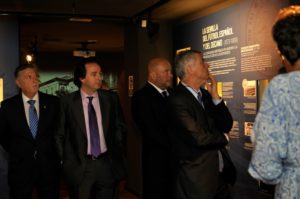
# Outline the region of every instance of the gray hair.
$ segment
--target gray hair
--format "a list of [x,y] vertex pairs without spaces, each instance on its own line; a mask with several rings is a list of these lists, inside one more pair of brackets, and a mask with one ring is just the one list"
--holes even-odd
[[185,72],[187,66],[194,64],[195,58],[195,54],[201,54],[201,52],[200,51],[192,50],[188,50],[186,51],[181,52],[177,55],[176,56],[175,61],[175,65],[176,75],[182,80],[185,76],[186,75]]

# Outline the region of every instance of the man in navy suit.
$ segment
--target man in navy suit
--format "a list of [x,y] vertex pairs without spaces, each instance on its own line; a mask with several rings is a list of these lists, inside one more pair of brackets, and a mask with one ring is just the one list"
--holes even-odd
[[172,69],[170,64],[165,58],[152,58],[148,64],[148,80],[144,87],[134,93],[132,99],[132,111],[133,117],[142,135],[142,167],[143,189],[143,199],[166,199],[171,198],[171,160],[170,141],[167,134],[167,122],[166,107],[167,97],[171,92],[170,87],[172,83]]
[[[54,199],[59,197],[59,174],[60,166],[59,159],[55,150],[54,133],[56,129],[58,121],[58,116],[59,101],[57,97],[38,92],[39,86],[39,82],[37,70],[33,65],[23,65],[15,69],[15,78],[17,86],[20,88],[21,92],[15,96],[5,100],[1,103],[0,114],[0,143],[9,154],[8,169],[8,178],[10,189],[10,199],[17,199],[31,198],[34,189],[36,189],[39,198],[46,199]],[[30,108],[34,113],[34,119],[31,117]],[[33,101],[32,105],[28,104]],[[34,120],[34,128],[32,125]]]
[[[208,64],[204,62],[202,53],[194,50],[190,50],[177,55],[175,62],[176,72],[181,81],[174,90],[173,94],[168,99],[169,105],[170,129],[169,133],[171,138],[173,153],[176,163],[175,181],[176,185],[174,195],[176,199],[228,199],[232,197],[230,189],[229,183],[233,184],[235,180],[235,169],[229,156],[225,148],[228,142],[228,138],[227,134],[231,129],[233,121],[230,113],[224,102],[219,96],[217,92],[217,84],[213,77],[209,74],[208,68]],[[202,88],[205,84],[207,89]]]

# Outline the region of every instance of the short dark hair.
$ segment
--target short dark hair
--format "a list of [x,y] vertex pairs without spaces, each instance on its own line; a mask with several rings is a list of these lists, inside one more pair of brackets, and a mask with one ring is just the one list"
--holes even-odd
[[293,66],[300,57],[300,14],[293,14],[288,16],[277,21],[273,27],[272,31],[273,35],[273,37],[281,54],[285,56],[285,57]]
[[37,66],[33,64],[23,64],[25,65],[21,65],[16,68],[14,72],[14,75],[15,79],[18,78],[19,72],[29,68],[35,69],[37,72]]
[[86,64],[93,63],[95,63],[99,65],[100,66],[99,62],[94,58],[84,58],[80,59],[76,67],[75,67],[73,75],[74,79],[73,81],[75,85],[79,88],[81,87],[81,83],[80,79],[83,78],[85,78],[86,74]]

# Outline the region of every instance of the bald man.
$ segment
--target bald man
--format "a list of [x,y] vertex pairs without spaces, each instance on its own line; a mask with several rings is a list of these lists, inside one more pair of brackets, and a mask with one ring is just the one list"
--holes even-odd
[[154,58],[149,61],[148,66],[148,80],[143,88],[135,92],[132,97],[132,111],[133,117],[142,135],[142,157],[143,191],[143,199],[166,199],[171,198],[171,167],[170,158],[171,154],[170,149],[169,139],[167,135],[166,114],[166,99],[170,93],[170,89],[172,82],[172,70],[169,61],[163,58]]

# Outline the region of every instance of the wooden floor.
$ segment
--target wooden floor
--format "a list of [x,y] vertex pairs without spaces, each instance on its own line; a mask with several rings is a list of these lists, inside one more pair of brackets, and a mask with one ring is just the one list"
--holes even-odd
[[124,192],[120,193],[119,199],[138,199],[138,197],[137,197],[131,193],[125,190]]
[[[131,193],[126,189],[126,181],[125,183],[124,181],[120,183],[119,188],[119,198],[117,199],[138,199],[138,197]],[[62,186],[61,195],[60,199],[69,199],[67,192],[64,186]]]
[[[124,181],[120,183],[119,188],[119,198],[117,199],[138,199],[138,197],[131,193],[126,189],[126,182]],[[66,187],[64,183],[61,183],[60,198],[61,199],[69,199],[68,193]],[[32,196],[32,199],[37,199],[37,194],[35,190]]]
[[[119,198],[117,199],[138,199],[138,197],[131,193],[126,190],[125,190],[121,192],[120,191]],[[62,194],[61,197],[61,199],[69,199],[68,195],[66,194]]]

